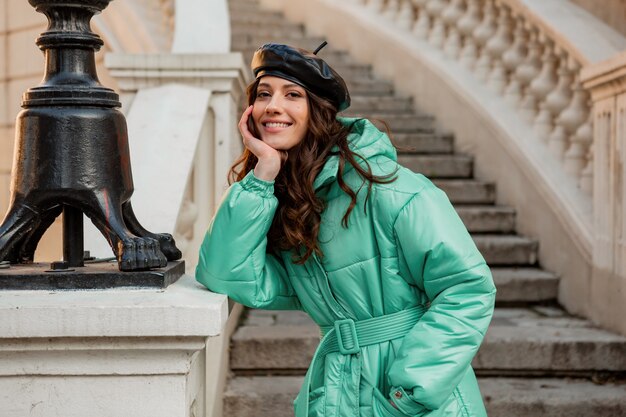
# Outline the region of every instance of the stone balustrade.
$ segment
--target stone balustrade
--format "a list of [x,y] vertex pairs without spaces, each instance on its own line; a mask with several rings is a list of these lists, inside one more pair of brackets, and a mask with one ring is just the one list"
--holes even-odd
[[577,47],[559,35],[528,7],[524,0],[352,0],[353,3],[364,5],[417,39],[426,40],[431,45],[441,50],[448,59],[458,62],[471,71],[480,82],[505,99],[509,106],[520,114],[534,132],[534,140],[541,141],[556,158],[561,169],[591,198],[593,179],[592,125],[590,96],[580,83],[580,71],[590,61]]

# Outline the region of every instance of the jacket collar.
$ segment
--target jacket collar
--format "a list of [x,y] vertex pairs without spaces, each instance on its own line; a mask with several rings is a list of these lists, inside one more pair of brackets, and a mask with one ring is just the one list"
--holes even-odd
[[[382,132],[367,119],[338,117],[338,120],[345,126],[350,127],[350,132],[348,136],[348,143],[351,150],[361,157],[368,161],[372,158],[378,156],[385,156],[397,162],[397,156],[396,151],[389,138],[386,134]],[[331,155],[314,181],[314,190],[316,191],[328,184],[336,180],[339,162],[338,150],[335,146]],[[346,164],[344,174],[355,168],[350,164]]]

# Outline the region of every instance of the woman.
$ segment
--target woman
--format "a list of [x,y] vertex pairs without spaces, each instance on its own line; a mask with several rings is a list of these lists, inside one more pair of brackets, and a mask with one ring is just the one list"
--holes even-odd
[[294,405],[296,417],[486,416],[485,410],[470,363],[482,340],[493,313],[495,290],[488,267],[444,193],[423,176],[397,165],[395,150],[387,136],[365,119],[337,118],[337,112],[349,107],[350,99],[344,80],[317,55],[285,45],[267,44],[256,51],[251,65],[257,80],[248,89],[249,105],[238,124],[246,150],[232,170],[236,181],[227,192],[204,239],[195,278],[212,291],[225,294],[251,308],[304,310],[321,328],[323,336]]

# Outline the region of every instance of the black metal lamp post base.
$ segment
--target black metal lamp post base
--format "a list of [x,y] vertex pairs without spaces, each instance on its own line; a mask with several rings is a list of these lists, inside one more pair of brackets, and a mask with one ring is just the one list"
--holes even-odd
[[185,272],[185,261],[178,261],[168,262],[164,268],[119,273],[117,261],[103,263],[85,263],[84,267],[56,270],[52,270],[49,263],[17,264],[0,271],[0,290],[73,290],[104,289],[126,287],[136,287],[162,289],[167,287],[178,280]]
[[[91,31],[90,22],[93,15],[102,11],[111,0],[29,0],[30,4],[48,17],[48,29],[36,40],[45,57],[45,73],[40,85],[30,88],[24,93],[21,111],[16,120],[16,141],[9,210],[0,224],[0,260],[16,265],[32,263],[37,245],[45,232],[59,215],[63,212],[63,249],[66,275],[70,268],[83,267],[83,213],[88,216],[109,243],[121,271],[141,271],[152,268],[163,269],[167,263],[182,258],[171,234],[150,232],[141,226],[131,206],[130,198],[134,190],[125,117],[119,110],[119,96],[112,90],[101,85],[96,74],[95,52],[104,44],[99,36]],[[0,274],[5,275],[4,269],[0,268]],[[163,190],[164,199],[168,190]]]

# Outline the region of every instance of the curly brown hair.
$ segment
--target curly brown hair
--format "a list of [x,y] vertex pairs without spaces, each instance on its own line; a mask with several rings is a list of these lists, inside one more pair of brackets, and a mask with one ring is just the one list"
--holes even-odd
[[[337,119],[337,109],[331,102],[316,95],[307,90],[309,109],[309,118],[307,134],[303,140],[288,152],[288,157],[275,180],[274,193],[278,200],[279,204],[268,233],[268,251],[274,252],[291,250],[294,254],[293,261],[302,265],[313,254],[323,257],[318,240],[322,213],[326,203],[316,195],[313,185],[316,178],[331,155],[338,155],[339,159],[337,181],[340,187],[350,198],[351,202],[342,219],[342,227],[347,227],[350,214],[356,205],[358,192],[367,183],[368,190],[366,201],[370,194],[372,183],[389,183],[395,180],[395,172],[384,176],[377,176],[373,174],[367,161],[349,148],[347,139],[352,126],[344,126]],[[240,181],[254,168],[258,161],[257,157],[246,148],[231,168],[229,176],[229,183]],[[343,178],[346,162],[353,166],[364,181],[360,188],[355,191],[346,184]],[[255,103],[259,79],[250,84],[247,89],[248,105]],[[364,167],[356,161],[358,157],[363,163]],[[332,151],[335,146],[338,151]]]

